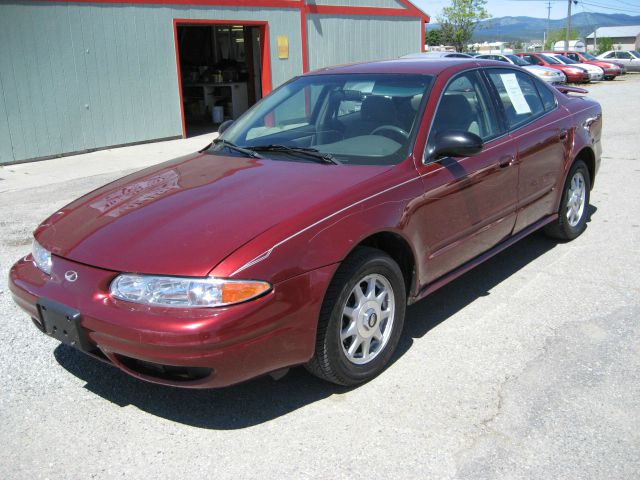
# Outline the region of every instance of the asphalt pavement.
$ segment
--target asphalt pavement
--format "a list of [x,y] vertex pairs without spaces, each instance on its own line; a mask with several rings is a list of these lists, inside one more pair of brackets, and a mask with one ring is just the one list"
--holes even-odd
[[536,233],[409,309],[403,340],[391,368],[370,383],[351,389],[326,384],[297,367],[279,382],[266,377],[221,390],[192,391],[145,384],[62,345],[38,332],[10,298],[6,280],[11,263],[29,251],[33,228],[47,215],[82,194],[134,169],[205,146],[207,137],[142,145],[30,164],[0,168],[0,438],[0,479],[139,478],[308,478],[623,479],[640,478],[640,140],[637,121],[640,104],[640,75],[631,75],[588,87],[591,96],[602,103],[604,112],[603,163],[591,197],[590,218],[586,232],[572,243],[556,243]]

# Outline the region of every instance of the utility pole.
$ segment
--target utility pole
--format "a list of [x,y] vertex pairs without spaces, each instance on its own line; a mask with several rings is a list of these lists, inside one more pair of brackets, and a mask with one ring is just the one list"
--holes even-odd
[[571,30],[571,18],[572,0],[568,0],[568,4],[567,23],[566,32],[565,43],[564,48],[565,46],[565,50],[569,50],[569,46]]
[[543,48],[545,47],[549,37],[550,23],[550,15],[551,5],[551,1],[548,1],[547,10],[548,10],[548,14],[546,27],[546,31]]

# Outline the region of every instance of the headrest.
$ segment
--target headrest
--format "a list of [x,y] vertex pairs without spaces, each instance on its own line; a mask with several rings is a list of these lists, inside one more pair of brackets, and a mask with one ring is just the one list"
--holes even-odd
[[361,111],[361,119],[365,120],[378,122],[387,121],[394,121],[397,116],[396,108],[392,100],[386,97],[372,95],[365,98],[362,103],[360,113]]

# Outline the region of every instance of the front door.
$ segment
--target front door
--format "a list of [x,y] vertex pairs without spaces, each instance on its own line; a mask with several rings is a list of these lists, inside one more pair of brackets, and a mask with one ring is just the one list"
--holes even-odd
[[[464,72],[453,78],[443,90],[430,131],[425,162],[418,167],[424,186],[425,194],[416,202],[415,213],[419,225],[422,247],[426,252],[423,278],[419,279],[422,286],[428,284],[475,257],[490,249],[510,235],[515,222],[516,213],[518,170],[514,162],[516,150],[506,133],[483,78],[478,69]],[[464,130],[479,135],[485,143],[483,151],[470,157],[429,158],[428,152],[434,141],[436,133],[448,130]]]

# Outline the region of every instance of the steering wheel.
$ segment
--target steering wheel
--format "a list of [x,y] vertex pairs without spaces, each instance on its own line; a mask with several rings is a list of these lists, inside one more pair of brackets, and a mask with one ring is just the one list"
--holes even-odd
[[374,129],[370,134],[373,135],[377,134],[379,132],[387,130],[387,131],[391,131],[400,135],[407,139],[409,138],[409,133],[397,126],[393,125],[383,125]]

